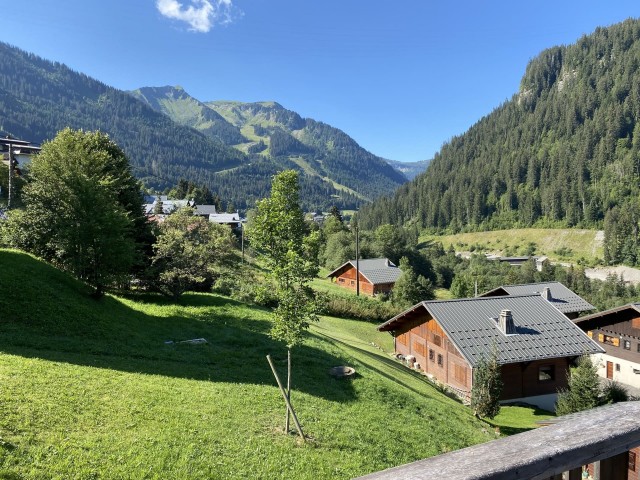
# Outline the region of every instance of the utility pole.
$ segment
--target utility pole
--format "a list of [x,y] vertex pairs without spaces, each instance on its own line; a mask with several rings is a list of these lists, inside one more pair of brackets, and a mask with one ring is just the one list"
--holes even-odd
[[7,206],[7,210],[11,209],[12,205],[13,187],[14,166],[13,159],[12,149],[12,145],[10,142],[8,145],[9,171],[8,176],[8,191]]
[[358,297],[360,294],[359,267],[359,228],[357,224],[356,225],[355,229],[356,237],[356,293]]

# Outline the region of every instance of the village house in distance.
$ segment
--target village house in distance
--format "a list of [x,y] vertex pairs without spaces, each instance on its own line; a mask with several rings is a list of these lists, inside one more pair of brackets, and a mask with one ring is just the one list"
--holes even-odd
[[567,376],[571,363],[584,354],[604,353],[603,349],[540,294],[529,294],[436,301],[424,301],[401,313],[379,326],[378,330],[393,333],[396,354],[402,355],[409,364],[455,392],[464,400],[470,399],[475,369],[482,358],[489,358],[495,346],[504,384],[501,400],[526,402],[553,411],[558,389],[567,387]]
[[[359,291],[367,295],[373,296],[381,294],[389,293],[402,273],[400,269],[387,258],[378,258],[374,259],[362,259],[358,261],[359,281]],[[326,276],[338,285],[355,291],[358,287],[357,283],[356,266],[356,260],[350,260],[331,272]]]
[[164,218],[180,208],[189,207],[194,209],[194,215],[203,217],[214,223],[228,225],[232,228],[240,228],[242,221],[238,212],[230,213],[217,213],[215,205],[199,205],[193,200],[175,200],[169,199],[167,195],[145,196],[144,210],[146,215],[150,220],[161,222]]

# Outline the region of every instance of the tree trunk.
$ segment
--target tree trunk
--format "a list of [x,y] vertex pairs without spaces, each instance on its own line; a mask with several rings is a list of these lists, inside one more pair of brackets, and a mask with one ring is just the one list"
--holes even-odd
[[[287,387],[286,394],[289,401],[290,401],[291,385],[291,351],[292,350],[288,349],[287,354]],[[290,427],[290,412],[288,408],[286,410],[285,429],[285,433],[288,434]]]

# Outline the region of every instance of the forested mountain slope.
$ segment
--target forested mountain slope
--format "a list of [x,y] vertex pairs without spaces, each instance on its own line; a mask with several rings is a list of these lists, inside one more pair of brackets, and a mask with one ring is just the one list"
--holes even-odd
[[592,34],[581,38],[573,45],[549,48],[530,62],[522,79],[519,92],[473,126],[463,135],[453,138],[435,157],[424,174],[400,188],[396,194],[363,208],[362,221],[368,227],[389,223],[417,222],[420,226],[457,231],[463,228],[489,229],[531,225],[604,226],[606,234],[605,257],[610,262],[622,260],[635,264],[638,258],[638,233],[640,176],[640,21],[631,19],[608,28],[599,28]]
[[[246,138],[238,125],[229,122],[214,109],[190,97],[181,89],[172,88],[146,89],[133,95],[110,87],[86,75],[74,71],[62,64],[49,61],[0,42],[0,135],[11,135],[38,143],[51,139],[65,127],[106,132],[124,149],[133,167],[134,174],[148,186],[161,189],[175,185],[182,178],[208,187],[234,208],[250,208],[255,200],[268,195],[272,175],[285,168],[295,168],[301,171],[301,200],[306,210],[327,209],[333,204],[341,208],[353,208],[381,194],[388,194],[406,180],[380,159],[355,146],[359,156],[352,158],[349,142],[341,155],[326,153],[317,162],[322,168],[311,167],[314,159],[307,156],[313,149],[296,140],[287,129],[305,120],[275,104],[254,104],[247,112],[255,111],[253,120],[244,119],[242,124],[249,124],[249,130],[262,127],[264,137]],[[353,173],[359,170],[373,173],[364,181]],[[267,154],[260,154],[260,138],[265,138]],[[257,120],[265,116],[264,110],[274,119],[271,123]],[[276,154],[268,153],[271,143]]]
[[249,160],[241,152],[217,142],[190,128],[181,126],[127,94],[70,69],[62,64],[48,61],[0,42],[0,135],[10,134],[38,143],[51,139],[63,128],[94,130],[98,129],[109,134],[126,152],[133,166],[134,173],[149,185],[161,187],[175,184],[180,177],[187,177],[199,182],[213,184],[214,172],[239,166]]
[[[355,203],[361,203],[392,192],[407,180],[405,176],[393,168],[383,159],[365,150],[346,134],[338,129],[312,119],[307,119],[275,102],[260,102],[248,103],[229,101],[212,101],[204,103],[190,96],[180,87],[144,87],[132,92],[135,97],[145,101],[151,106],[179,123],[191,126],[214,138],[222,139],[226,144],[231,145],[248,154],[256,154],[261,158],[270,160],[270,164],[289,168],[293,166],[303,172],[309,183],[323,181],[327,188],[350,193],[354,196]],[[241,170],[242,174],[259,179],[260,173],[254,168],[244,166]],[[229,128],[241,133],[241,137],[228,135]],[[226,126],[219,120],[226,120]]]

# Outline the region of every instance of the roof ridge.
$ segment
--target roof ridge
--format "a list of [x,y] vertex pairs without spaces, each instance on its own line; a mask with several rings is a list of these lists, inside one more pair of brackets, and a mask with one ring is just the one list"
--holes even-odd
[[520,294],[508,295],[500,296],[474,297],[453,299],[435,300],[428,300],[422,301],[419,303],[424,304],[441,303],[467,301],[481,301],[492,300],[496,301],[499,299],[514,298],[531,297],[541,297],[540,293],[524,293]]

